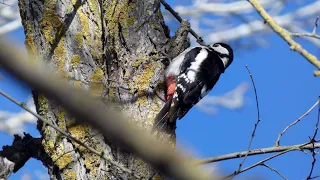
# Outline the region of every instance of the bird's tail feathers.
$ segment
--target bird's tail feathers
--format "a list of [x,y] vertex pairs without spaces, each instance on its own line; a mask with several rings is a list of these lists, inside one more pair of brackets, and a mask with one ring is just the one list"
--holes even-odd
[[162,108],[155,118],[154,123],[154,125],[151,131],[153,133],[156,129],[161,130],[162,130],[164,127],[166,131],[168,130],[172,130],[172,128],[176,126],[171,124],[174,122],[170,122],[169,119],[169,113],[173,99],[172,97],[171,97]]

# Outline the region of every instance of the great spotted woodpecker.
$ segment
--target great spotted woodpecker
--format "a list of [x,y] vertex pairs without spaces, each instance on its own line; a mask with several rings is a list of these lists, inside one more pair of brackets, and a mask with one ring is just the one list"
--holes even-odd
[[167,88],[166,95],[166,103],[155,118],[154,129],[161,125],[161,128],[166,125],[166,129],[171,131],[175,129],[176,120],[184,117],[186,113],[206,95],[214,86],[219,79],[220,76],[233,61],[233,51],[231,47],[224,43],[216,43],[208,46],[200,46],[187,49],[179,55],[170,63],[165,72],[165,80]]

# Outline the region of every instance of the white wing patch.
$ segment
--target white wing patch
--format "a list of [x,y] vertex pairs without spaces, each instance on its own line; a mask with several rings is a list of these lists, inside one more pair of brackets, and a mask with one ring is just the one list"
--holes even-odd
[[177,98],[178,96],[177,92],[175,92],[173,96],[173,98]]
[[179,87],[184,93],[186,91],[186,87],[185,89],[181,84],[177,84],[178,89]]
[[191,66],[186,70],[188,71],[187,74],[188,79],[192,82],[195,80],[196,74],[198,70],[199,69],[202,62],[202,61],[206,59],[208,55],[208,51],[206,49],[202,49],[198,55],[196,57],[194,62],[191,62]]
[[180,67],[185,57],[185,54],[195,47],[191,47],[189,48],[188,48],[180,54],[175,58],[172,61],[166,70],[165,75],[167,77],[172,76],[170,75],[177,76],[178,76],[180,72]]
[[190,81],[187,76],[188,75],[182,74],[178,76],[178,81],[182,78],[183,78],[185,82],[190,83]]

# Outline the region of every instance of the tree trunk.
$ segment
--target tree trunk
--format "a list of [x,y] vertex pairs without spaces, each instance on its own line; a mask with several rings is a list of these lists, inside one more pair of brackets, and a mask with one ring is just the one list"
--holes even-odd
[[[19,4],[22,21],[26,36],[25,43],[28,49],[29,55],[33,55],[54,67],[69,83],[77,87],[88,89],[89,93],[105,102],[113,101],[132,122],[147,130],[152,129],[154,117],[163,105],[163,73],[165,66],[162,62],[164,56],[173,58],[189,45],[187,39],[188,24],[184,23],[174,37],[170,38],[168,28],[165,24],[160,9],[160,4],[158,0],[143,1],[123,0],[95,0],[81,1],[73,0],[69,1],[61,0],[20,0]],[[48,169],[51,179],[134,179],[133,176],[122,171],[66,138],[47,125],[38,122],[38,128],[42,136],[42,145],[46,153],[52,161],[43,162]],[[162,177],[159,173],[150,166],[128,152],[114,146],[112,142],[105,142],[104,138],[89,126],[75,123],[73,118],[67,113],[55,102],[46,98],[39,92],[33,92],[38,113],[75,137],[97,150],[106,154],[116,161],[127,167],[143,179]],[[175,145],[175,132],[169,135],[165,134],[160,135],[162,139],[169,140]]]

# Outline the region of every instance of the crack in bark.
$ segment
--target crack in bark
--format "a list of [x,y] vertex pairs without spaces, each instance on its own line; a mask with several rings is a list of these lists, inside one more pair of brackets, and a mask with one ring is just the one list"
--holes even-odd
[[120,42],[125,48],[126,50],[127,51],[131,53],[130,49],[128,47],[124,36],[122,32],[122,27],[120,22],[118,22],[118,29],[119,33],[118,34]]
[[[147,36],[154,48],[155,49],[157,49],[155,42],[153,41],[148,32],[147,35]],[[149,53],[149,55],[150,55],[150,54]]]

